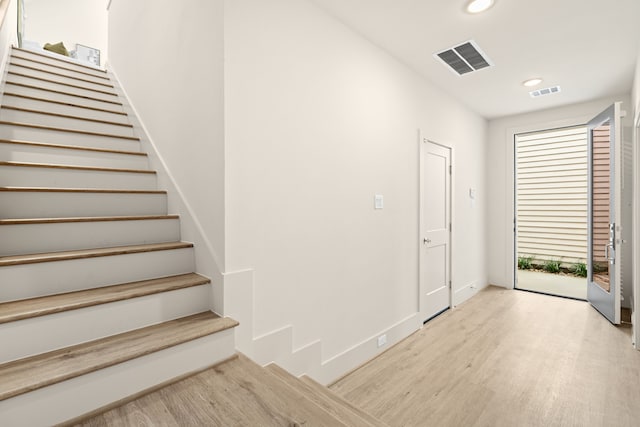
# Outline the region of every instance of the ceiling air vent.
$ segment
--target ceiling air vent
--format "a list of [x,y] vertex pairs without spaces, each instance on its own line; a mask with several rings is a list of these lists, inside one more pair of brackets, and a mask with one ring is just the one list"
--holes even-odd
[[435,54],[433,56],[440,60],[450,67],[452,71],[458,75],[462,75],[482,69],[494,65],[474,41],[470,40],[459,45]]
[[533,91],[529,92],[529,93],[532,98],[536,98],[541,96],[554,94],[560,92],[561,90],[560,86],[555,86],[547,88],[541,89],[540,89]]

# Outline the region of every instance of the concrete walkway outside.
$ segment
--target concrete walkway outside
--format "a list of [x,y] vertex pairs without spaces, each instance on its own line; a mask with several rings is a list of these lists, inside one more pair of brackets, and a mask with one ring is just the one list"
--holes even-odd
[[568,275],[556,274],[536,271],[522,270],[517,270],[517,279],[516,288],[521,289],[568,297],[587,300],[587,279]]

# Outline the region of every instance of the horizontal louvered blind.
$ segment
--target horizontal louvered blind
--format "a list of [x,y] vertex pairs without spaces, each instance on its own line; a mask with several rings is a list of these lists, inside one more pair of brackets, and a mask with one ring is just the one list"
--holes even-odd
[[586,262],[587,254],[587,131],[585,127],[579,127],[526,134],[516,136],[516,180],[517,250],[518,256],[531,256],[538,260],[560,260],[565,263]]

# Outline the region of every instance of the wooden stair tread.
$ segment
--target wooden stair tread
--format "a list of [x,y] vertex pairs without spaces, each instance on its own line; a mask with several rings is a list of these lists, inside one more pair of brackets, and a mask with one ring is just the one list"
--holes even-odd
[[2,105],[0,108],[7,110],[11,110],[30,113],[40,114],[55,117],[78,120],[111,125],[124,127],[133,128],[133,125],[128,123],[123,123],[91,118],[76,116],[65,114],[50,112],[39,110],[25,108],[12,106]]
[[49,126],[18,122],[15,122],[0,120],[0,125],[6,125],[24,127],[28,127],[38,129],[72,133],[113,138],[130,140],[135,141],[141,140],[137,137],[120,135],[109,134],[101,132],[97,132],[57,127]]
[[0,324],[15,321],[78,309],[108,303],[130,299],[158,293],[171,291],[210,283],[210,279],[195,273],[187,274],[108,286],[92,289],[15,301],[0,303]]
[[179,215],[142,215],[138,216],[113,216],[91,217],[79,217],[57,218],[36,218],[14,219],[0,219],[0,226],[4,225],[35,224],[75,223],[92,222],[124,221],[149,220],[162,220],[179,219]]
[[[349,403],[337,396],[326,396],[330,391],[320,391],[292,375],[276,364],[272,363],[266,367],[267,371],[281,380],[332,415],[348,425],[389,427],[387,425],[358,409]],[[323,386],[318,384],[319,388]]]
[[110,79],[103,70],[95,69],[94,70],[105,75],[99,75],[87,72],[81,70],[77,70],[55,64],[48,63],[44,61],[40,61],[32,58],[27,58],[23,56],[19,56],[14,53],[12,53],[10,57],[13,59],[17,59],[30,62],[32,63],[39,64],[56,68],[81,74],[105,80],[110,81]]
[[21,167],[43,168],[60,169],[77,170],[92,171],[115,172],[137,173],[144,174],[156,174],[156,172],[151,170],[120,168],[95,167],[87,166],[64,165],[40,163],[19,162],[7,161],[0,161],[0,166]]
[[74,97],[85,99],[93,101],[102,102],[117,105],[123,105],[120,101],[116,100],[106,100],[85,95],[76,94],[54,89],[45,88],[29,84],[16,82],[7,79],[5,83],[7,84],[33,89],[64,95]]
[[331,401],[338,402],[347,407],[353,412],[373,426],[388,427],[388,425],[384,422],[358,407],[354,405],[326,387],[317,382],[308,376],[304,375],[298,379],[302,382],[318,393],[322,395],[327,399]]
[[159,388],[155,388],[132,399],[125,399],[122,404],[108,405],[104,411],[98,410],[86,416],[79,417],[64,424],[85,427],[94,427],[110,425],[115,422],[120,425],[149,425],[256,426],[329,426],[334,427],[346,425],[292,389],[242,354],[236,356],[214,366]]
[[[79,63],[73,62],[67,59],[60,58],[33,50],[15,47],[13,47],[12,52],[18,51],[19,52],[23,52],[40,56],[57,61],[71,65],[89,69],[98,73],[104,73],[106,76],[106,71],[102,69],[86,65]],[[23,58],[28,60],[28,58]]]
[[[65,74],[47,70],[40,68],[21,64],[17,64],[11,61],[8,65],[10,66],[24,68],[44,73],[67,78],[87,83],[103,86],[111,88],[115,88],[111,83],[99,82]],[[97,79],[101,77],[96,76]]]
[[48,262],[62,261],[93,258],[100,257],[151,252],[158,251],[189,248],[193,247],[193,244],[188,242],[170,242],[168,243],[161,243],[137,245],[121,246],[116,247],[66,251],[53,252],[34,254],[16,255],[0,257],[0,267]]
[[136,358],[224,330],[235,327],[238,323],[232,319],[219,317],[210,311],[197,314],[73,346],[0,365],[0,401],[47,386],[115,365]]
[[16,97],[26,99],[42,102],[57,104],[71,107],[96,111],[119,115],[127,116],[127,113],[120,111],[94,107],[77,104],[45,98],[38,97],[10,92],[4,92],[3,95],[4,96]]
[[110,91],[103,90],[85,87],[86,86],[76,85],[72,84],[45,78],[22,73],[9,70],[7,73],[7,77],[12,76],[17,76],[32,79],[49,83],[57,84],[63,86],[84,90],[91,92],[99,93],[111,96],[118,97],[117,93]]
[[[233,400],[237,400],[239,405],[246,405],[253,408],[247,411],[255,414],[266,410],[268,416],[276,416],[288,421],[287,425],[319,425],[342,426],[347,425],[310,400],[275,377],[241,353],[237,360],[217,366],[214,371],[223,374],[220,379],[214,378],[213,384],[220,384],[225,385],[230,382],[229,389],[236,395]],[[252,425],[261,425],[257,420],[250,420],[256,422]]]
[[143,152],[135,151],[116,150],[100,148],[78,146],[70,145],[47,143],[20,140],[0,139],[0,143],[16,144],[32,146],[52,148],[65,149],[87,151],[106,153],[122,154],[127,155],[143,156],[147,157],[147,154]]
[[166,191],[160,190],[132,190],[110,189],[77,188],[61,188],[39,187],[0,187],[0,192],[39,192],[62,193],[90,193],[113,194],[166,194]]

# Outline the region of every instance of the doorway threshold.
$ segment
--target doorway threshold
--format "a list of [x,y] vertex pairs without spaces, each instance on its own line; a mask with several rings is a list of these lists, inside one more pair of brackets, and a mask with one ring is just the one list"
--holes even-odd
[[517,270],[517,280],[516,289],[523,290],[578,300],[587,300],[587,279],[574,276],[550,273],[539,271],[521,270]]

